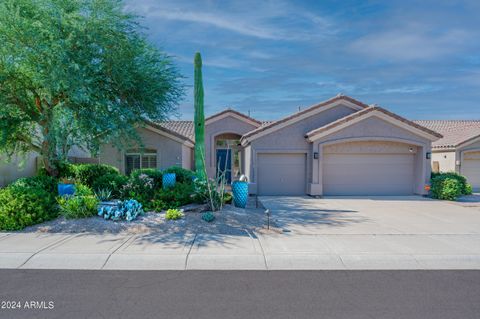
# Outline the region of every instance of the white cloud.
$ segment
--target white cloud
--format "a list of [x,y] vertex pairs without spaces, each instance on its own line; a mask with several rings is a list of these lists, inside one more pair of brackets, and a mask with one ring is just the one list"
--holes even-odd
[[463,49],[470,36],[469,32],[462,30],[447,30],[441,33],[428,32],[417,28],[407,28],[398,30],[392,30],[371,34],[360,38],[352,43],[351,48],[356,52],[374,58],[385,60],[407,61],[433,59],[453,54]]
[[[185,1],[163,1],[159,3],[148,0],[129,1],[125,7],[127,10],[136,12],[150,19],[156,19],[201,24],[233,32],[242,35],[260,39],[279,40],[290,40],[301,41],[320,37],[332,33],[333,24],[326,18],[303,9],[297,6],[279,0],[258,2],[253,0],[250,4],[246,1],[227,3],[204,3],[200,7],[197,2]],[[291,22],[286,25],[278,23],[278,19]],[[308,24],[318,32],[312,32],[311,28],[306,29],[304,24]]]

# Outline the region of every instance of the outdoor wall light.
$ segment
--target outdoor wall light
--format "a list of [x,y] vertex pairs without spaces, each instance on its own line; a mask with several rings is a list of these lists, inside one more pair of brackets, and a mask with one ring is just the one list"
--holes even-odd
[[426,155],[426,159],[431,159],[431,152],[427,152]]
[[318,159],[319,157],[319,153],[318,152],[314,152],[313,155],[314,159]]

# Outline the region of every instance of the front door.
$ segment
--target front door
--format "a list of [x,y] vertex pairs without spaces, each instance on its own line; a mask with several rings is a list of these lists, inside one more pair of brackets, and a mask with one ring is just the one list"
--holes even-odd
[[231,149],[217,149],[216,154],[217,171],[217,175],[221,173],[225,172],[225,178],[227,183],[230,184],[231,182]]

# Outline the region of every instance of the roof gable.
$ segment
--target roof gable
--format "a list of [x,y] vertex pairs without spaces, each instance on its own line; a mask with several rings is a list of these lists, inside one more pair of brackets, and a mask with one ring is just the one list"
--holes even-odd
[[247,123],[252,125],[257,128],[261,126],[262,124],[263,123],[255,119],[240,112],[236,111],[232,109],[227,109],[223,111],[222,111],[211,116],[206,118],[205,123],[206,127],[207,125],[230,116]]
[[330,109],[339,105],[343,105],[351,108],[357,111],[369,107],[365,104],[348,96],[338,95],[325,101],[307,108],[301,111],[295,113],[282,119],[262,126],[246,134],[242,138],[242,143],[247,143],[255,139],[276,131],[284,127],[300,121],[310,116]]
[[386,121],[408,130],[418,135],[434,141],[442,137],[442,135],[434,131],[417,124],[402,117],[377,106],[370,106],[370,107],[342,118],[336,121],[330,123],[324,126],[311,131],[306,134],[305,138],[311,142],[333,133],[341,130],[344,128],[364,120],[373,116],[376,116]]

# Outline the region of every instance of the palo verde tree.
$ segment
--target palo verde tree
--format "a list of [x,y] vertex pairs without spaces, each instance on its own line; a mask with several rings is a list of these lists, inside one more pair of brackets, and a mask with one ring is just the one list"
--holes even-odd
[[101,143],[113,143],[120,148],[126,146],[126,142],[139,137],[135,129],[144,119],[159,121],[166,119],[170,113],[175,111],[177,103],[184,93],[180,75],[169,57],[148,43],[135,16],[124,11],[120,0],[1,0],[0,5],[0,153],[16,154],[34,151],[42,155],[47,172],[51,175],[57,175],[57,161],[64,159],[72,145],[80,145],[95,153]]
[[195,144],[194,156],[195,168],[197,175],[202,178],[206,179],[205,172],[205,127],[204,104],[204,95],[202,73],[202,61],[200,53],[196,52],[194,59],[194,106]]

